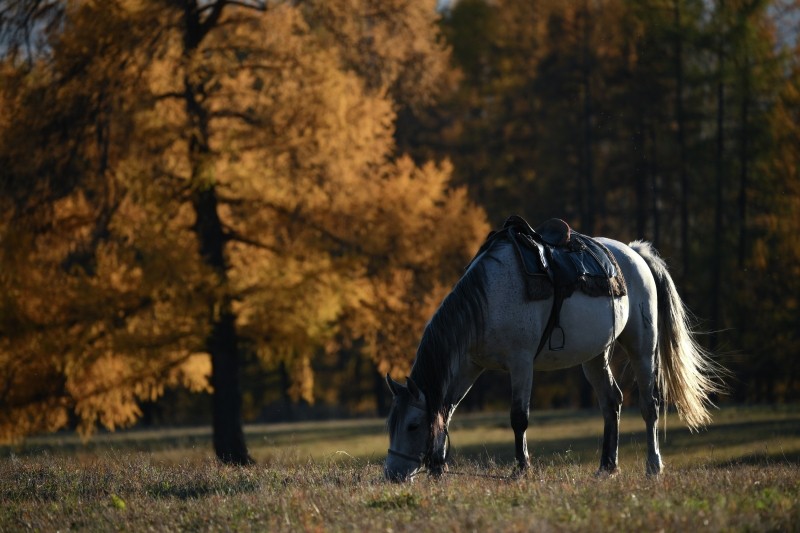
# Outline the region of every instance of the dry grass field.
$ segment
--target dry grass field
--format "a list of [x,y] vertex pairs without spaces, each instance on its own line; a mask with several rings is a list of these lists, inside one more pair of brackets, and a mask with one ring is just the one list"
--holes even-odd
[[407,485],[383,482],[381,466],[388,440],[380,420],[247,426],[247,436],[258,465],[248,468],[223,467],[211,457],[208,429],[177,429],[158,431],[133,431],[101,435],[85,446],[71,435],[55,435],[31,439],[23,449],[3,448],[0,464],[0,531],[194,530],[211,531],[638,531],[643,530],[796,531],[800,522],[800,408],[783,408],[726,408],[716,414],[714,425],[702,433],[690,434],[670,415],[662,450],[667,469],[659,479],[645,478],[643,424],[635,410],[624,411],[620,453],[621,473],[613,478],[595,478],[602,424],[599,413],[567,411],[535,412],[529,436],[535,467],[526,478],[513,479],[513,438],[506,414],[457,415],[452,427],[453,459],[450,472],[438,481],[422,476]]

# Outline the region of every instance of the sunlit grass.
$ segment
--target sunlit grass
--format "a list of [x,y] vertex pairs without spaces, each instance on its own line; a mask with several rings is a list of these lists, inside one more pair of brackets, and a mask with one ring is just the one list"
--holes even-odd
[[718,413],[716,424],[703,433],[690,434],[670,417],[663,451],[667,469],[659,479],[645,478],[642,422],[635,411],[624,413],[620,455],[622,472],[614,478],[595,478],[601,423],[599,414],[578,412],[535,412],[529,438],[533,454],[533,470],[523,479],[513,479],[513,438],[505,414],[459,416],[453,424],[454,459],[450,473],[438,481],[421,476],[410,484],[396,485],[383,482],[381,464],[388,441],[381,420],[247,427],[248,440],[258,464],[250,469],[221,466],[211,455],[207,432],[195,429],[103,435],[88,448],[82,448],[63,435],[35,440],[28,450],[4,450],[0,464],[0,531],[29,529],[48,530],[326,530],[466,530],[501,531],[695,529],[746,531],[793,530],[800,519],[800,414],[797,409],[729,409]]

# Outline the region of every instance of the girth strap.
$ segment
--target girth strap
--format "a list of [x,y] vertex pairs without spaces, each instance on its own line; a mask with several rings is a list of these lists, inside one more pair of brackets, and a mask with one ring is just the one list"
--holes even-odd
[[[563,302],[565,297],[563,291],[560,287],[554,288],[553,303],[548,320],[543,330],[537,350],[534,356],[534,361],[542,350],[547,340],[550,351],[560,351],[564,349],[565,343],[565,333],[563,329],[560,325],[560,315]],[[561,334],[560,343],[554,347],[552,334],[557,329]]]

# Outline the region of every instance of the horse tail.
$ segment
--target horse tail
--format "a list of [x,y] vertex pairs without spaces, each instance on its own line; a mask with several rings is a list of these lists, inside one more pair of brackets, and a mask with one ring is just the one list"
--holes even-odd
[[700,346],[694,337],[691,321],[692,315],[678,293],[666,264],[649,242],[635,241],[628,245],[645,260],[655,279],[657,291],[658,329],[657,382],[665,408],[670,402],[675,405],[680,416],[691,430],[696,430],[708,424],[711,420],[710,408],[715,407],[710,398],[711,394],[723,392],[722,378],[725,370],[711,359],[711,354]]

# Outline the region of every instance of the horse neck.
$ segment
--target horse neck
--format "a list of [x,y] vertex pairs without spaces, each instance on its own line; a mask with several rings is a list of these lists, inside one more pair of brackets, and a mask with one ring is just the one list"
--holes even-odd
[[412,368],[410,377],[420,388],[425,396],[428,410],[431,415],[442,413],[446,416],[449,412],[452,401],[451,386],[460,369],[459,361],[463,358],[452,355],[447,357],[446,368],[438,367],[436,372],[431,372],[433,365],[442,365],[443,361],[429,361],[425,359],[432,355],[420,351]]
[[418,349],[416,360],[410,376],[426,395],[431,413],[449,411],[451,403],[460,400],[454,396],[452,388],[460,379],[463,371],[469,360],[468,354],[474,349],[474,345],[483,335],[487,299],[486,294],[486,271],[480,256],[473,263],[439,307],[426,327]]

